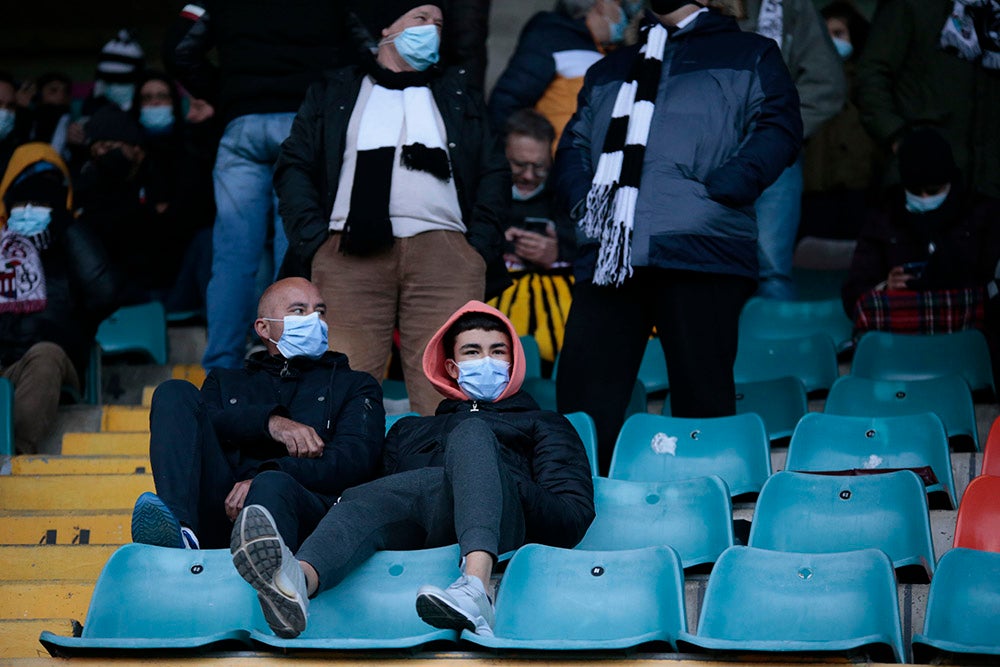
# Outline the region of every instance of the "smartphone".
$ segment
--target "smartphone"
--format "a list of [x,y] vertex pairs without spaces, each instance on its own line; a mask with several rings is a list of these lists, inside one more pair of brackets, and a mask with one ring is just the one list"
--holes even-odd
[[547,234],[549,228],[554,225],[553,221],[546,218],[532,217],[526,217],[520,226],[524,229],[530,231],[543,235]]
[[928,261],[922,261],[918,262],[909,262],[902,265],[903,272],[912,276],[912,279],[918,279],[922,277],[927,265]]

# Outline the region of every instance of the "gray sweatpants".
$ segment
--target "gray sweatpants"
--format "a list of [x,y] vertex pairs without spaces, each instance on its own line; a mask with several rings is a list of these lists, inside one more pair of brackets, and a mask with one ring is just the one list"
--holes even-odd
[[409,550],[444,546],[458,542],[462,556],[474,551],[485,551],[495,556],[521,546],[525,538],[525,521],[516,482],[501,460],[500,446],[493,432],[481,419],[469,418],[453,429],[445,444],[445,468],[426,468],[394,474],[345,491],[339,502],[331,508],[296,554],[297,559],[308,562],[319,574],[319,592],[333,587],[378,550]]

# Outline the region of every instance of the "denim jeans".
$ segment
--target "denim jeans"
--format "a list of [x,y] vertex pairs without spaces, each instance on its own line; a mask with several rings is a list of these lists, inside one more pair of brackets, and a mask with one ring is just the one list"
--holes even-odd
[[213,174],[217,214],[213,234],[212,276],[208,285],[206,301],[208,341],[202,364],[208,370],[219,368],[240,368],[244,357],[246,338],[255,316],[257,293],[257,274],[266,245],[270,224],[274,224],[273,271],[264,284],[269,283],[279,268],[287,247],[287,242],[277,208],[277,200],[272,183],[273,172],[282,142],[289,134],[295,113],[249,114],[236,118],[228,124],[222,137]]
[[774,183],[763,192],[755,204],[758,226],[759,285],[757,294],[763,297],[782,300],[791,300],[796,297],[791,274],[796,237],[801,215],[801,200],[803,189],[803,165],[801,156],[796,162],[785,170]]

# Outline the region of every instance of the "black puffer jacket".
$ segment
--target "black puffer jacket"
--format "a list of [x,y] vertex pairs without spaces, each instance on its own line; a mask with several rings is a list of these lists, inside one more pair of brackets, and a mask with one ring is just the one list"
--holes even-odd
[[[201,395],[219,440],[240,479],[248,479],[265,470],[280,470],[289,474],[310,491],[335,497],[348,487],[370,481],[376,474],[384,435],[385,421],[381,389],[369,374],[351,370],[346,355],[329,351],[318,360],[295,358],[290,360],[260,352],[249,358],[244,369],[216,369],[209,374],[201,390]],[[323,455],[316,459],[288,457],[285,446],[270,437],[268,423],[271,415],[280,415],[314,428],[325,444]]]
[[575,429],[562,415],[541,409],[529,395],[523,391],[495,403],[447,399],[440,404],[434,417],[412,417],[399,420],[387,434],[383,461],[385,474],[389,474],[431,466],[444,466],[444,447],[448,434],[466,419],[481,419],[491,428],[500,443],[502,459],[508,470],[517,480],[526,523],[527,541],[567,548],[576,546],[594,519],[593,486],[587,455]]

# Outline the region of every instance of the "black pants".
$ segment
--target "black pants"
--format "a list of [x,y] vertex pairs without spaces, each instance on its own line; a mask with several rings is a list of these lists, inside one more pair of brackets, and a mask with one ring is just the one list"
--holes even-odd
[[525,522],[515,479],[507,471],[501,460],[500,446],[491,429],[480,419],[466,419],[450,433],[446,444],[444,468],[426,468],[394,474],[348,490],[330,510],[296,553],[297,558],[312,565],[319,575],[320,591],[333,587],[378,550],[408,550],[444,546],[458,542],[462,556],[474,551],[485,551],[495,556],[521,546],[525,538]]
[[[194,530],[203,548],[228,548],[232,524],[225,512],[225,499],[238,481],[234,465],[222,449],[196,387],[183,380],[170,380],[160,385],[154,393],[150,415],[150,457],[156,492],[181,523]],[[254,478],[245,504],[262,504],[272,513],[282,536],[293,550],[324,516],[329,504],[324,498],[305,489],[285,473],[269,471]]]
[[597,426],[599,470],[607,475],[617,435],[620,429],[649,335],[655,325],[665,354],[669,376],[672,415],[683,417],[709,417],[735,414],[735,394],[733,370],[737,347],[739,313],[756,286],[752,280],[732,275],[641,268],[619,288],[595,285],[590,282],[576,283],[557,374],[557,403],[561,413],[584,411],[593,417]]

